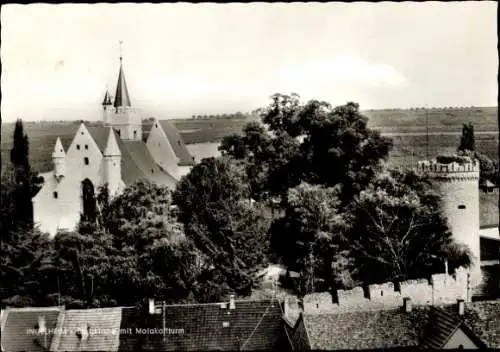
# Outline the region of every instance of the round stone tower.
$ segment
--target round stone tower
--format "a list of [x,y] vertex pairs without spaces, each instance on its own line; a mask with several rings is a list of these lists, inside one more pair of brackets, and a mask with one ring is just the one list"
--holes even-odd
[[427,161],[421,161],[418,163],[417,170],[427,174],[438,186],[443,202],[443,208],[444,214],[447,218],[450,229],[456,242],[465,244],[469,247],[474,257],[471,269],[471,284],[475,286],[481,283],[480,259],[479,214],[479,177],[480,169],[479,162],[475,159],[465,156],[454,156],[452,157],[439,157],[435,160]]

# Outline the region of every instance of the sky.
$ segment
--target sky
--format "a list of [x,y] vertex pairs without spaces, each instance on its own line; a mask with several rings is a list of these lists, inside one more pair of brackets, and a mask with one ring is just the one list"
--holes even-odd
[[121,52],[132,106],[158,118],[186,118],[194,115],[245,112],[266,106],[273,93],[298,93],[302,100],[317,99],[340,105],[350,101],[358,102],[363,109],[456,106],[497,106],[497,77],[498,71],[496,1],[460,2],[348,3],[152,4],[58,4],[3,5],[1,9],[1,115],[4,122],[22,118],[26,120],[101,120],[101,103],[107,87],[114,96]]

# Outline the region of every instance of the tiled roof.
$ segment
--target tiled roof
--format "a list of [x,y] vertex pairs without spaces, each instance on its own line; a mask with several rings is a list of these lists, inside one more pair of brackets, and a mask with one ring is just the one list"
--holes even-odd
[[334,314],[327,314],[303,315],[303,319],[311,349],[335,350],[348,349],[376,349],[400,347],[415,347],[419,345],[420,335],[427,320],[428,313],[426,309],[415,308],[409,313],[404,312],[401,308],[389,310],[349,312]]
[[[145,143],[141,141],[122,141],[115,131],[113,131],[116,140],[121,153],[121,163],[122,179],[126,185],[130,185],[140,179],[147,180],[151,182],[170,187],[175,187],[176,182],[175,178],[157,164],[152,157]],[[103,154],[106,147],[109,134],[109,127],[98,126],[86,127]]]
[[[147,334],[123,335],[120,342],[120,350],[135,350],[139,347],[143,350],[240,350],[269,350],[277,347],[285,338],[281,316],[281,309],[277,301],[264,300],[260,301],[235,301],[235,310],[230,310],[228,304],[222,309],[220,303],[209,304],[171,305],[166,306],[165,314],[166,330],[165,341],[161,331]],[[163,329],[163,314],[151,315],[141,315],[137,310],[128,309],[123,311],[122,329],[130,328],[134,332],[136,326],[143,326],[150,329]]]
[[[1,345],[2,351],[44,351],[43,345],[49,348],[53,337],[53,333],[60,315],[64,310],[58,307],[44,307],[42,308],[8,308],[4,311],[3,324],[1,332]],[[39,317],[43,317],[45,321],[47,332],[46,334],[36,334],[34,329],[38,329]]]
[[444,310],[437,308],[433,308],[431,318],[429,322],[430,326],[429,332],[420,346],[424,348],[441,349],[446,343],[452,335],[462,324],[461,319],[459,319],[458,315],[450,314]]
[[[98,146],[101,153],[104,153],[106,146],[108,138],[109,132],[110,127],[102,126],[86,126],[87,129],[89,133]],[[116,133],[115,131],[115,135],[116,137]]]
[[120,147],[122,160],[122,178],[126,185],[132,184],[141,178],[157,184],[174,188],[177,182],[175,178],[157,164],[152,157],[144,142],[140,141],[117,141]]
[[[482,301],[465,303],[464,316],[461,318],[465,323],[474,333],[478,337],[486,344],[488,348],[500,349],[500,300],[496,300],[492,301]],[[450,306],[443,308],[450,314],[456,314],[456,306]]]
[[[66,311],[58,332],[54,337],[54,342],[50,350],[57,351],[117,351],[119,344],[119,329],[121,321],[121,308],[102,308],[98,309],[70,310]],[[77,336],[77,331],[82,328],[88,331],[88,337],[83,339]]]
[[179,159],[179,166],[191,166],[195,164],[194,160],[186,147],[182,138],[179,132],[175,126],[168,120],[158,120],[171,145],[176,155]]

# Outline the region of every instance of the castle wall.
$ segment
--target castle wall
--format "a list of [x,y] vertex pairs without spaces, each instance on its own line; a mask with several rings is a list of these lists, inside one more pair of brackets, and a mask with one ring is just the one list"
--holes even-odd
[[[363,287],[356,287],[350,290],[337,290],[338,303],[334,303],[331,293],[325,292],[308,294],[303,299],[304,313],[316,314],[348,310],[371,309],[379,309],[392,308],[402,306],[404,298],[409,297],[414,305],[429,305],[451,303],[455,303],[459,298],[469,302],[471,290],[468,280],[468,273],[466,269],[458,268],[454,275],[442,274],[437,274],[433,275],[430,281],[426,279],[410,280],[401,282],[397,285],[391,282],[377,285],[369,285],[366,289],[368,297],[365,296]],[[399,285],[399,290],[395,287]]]

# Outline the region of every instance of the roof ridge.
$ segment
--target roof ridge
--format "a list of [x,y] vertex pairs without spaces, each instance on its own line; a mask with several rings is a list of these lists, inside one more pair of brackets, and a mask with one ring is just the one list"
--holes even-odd
[[123,308],[121,307],[101,307],[99,308],[95,308],[77,309],[69,309],[65,311],[68,312],[82,312],[93,311],[97,311],[110,310],[108,311],[116,310],[120,310]]
[[[201,303],[181,303],[169,304],[165,305],[166,307],[185,306],[203,306],[214,305],[219,306],[224,303],[224,305],[228,303],[227,299],[226,301],[213,302]],[[241,299],[243,300],[235,300],[235,303],[242,302],[263,302],[261,303],[275,301],[271,299],[266,299],[262,300],[256,299],[247,300]]]
[[46,310],[53,311],[61,311],[65,310],[64,306],[52,306],[48,307],[6,307],[5,310],[4,314],[8,311],[20,312],[23,311],[29,312],[48,311]]

